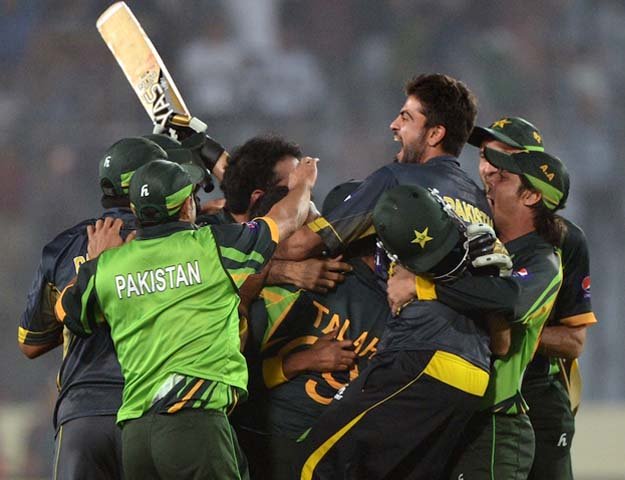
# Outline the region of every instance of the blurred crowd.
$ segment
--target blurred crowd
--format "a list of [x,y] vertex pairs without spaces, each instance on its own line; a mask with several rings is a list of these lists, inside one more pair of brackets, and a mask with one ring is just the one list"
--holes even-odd
[[[561,157],[571,171],[572,187],[566,215],[584,228],[589,240],[593,281],[593,307],[600,323],[591,329],[582,362],[585,381],[584,400],[625,401],[625,354],[620,343],[625,336],[624,264],[619,248],[625,235],[625,197],[622,192],[625,110],[625,4],[618,0],[528,0],[524,2],[491,2],[484,0],[315,0],[157,0],[129,3],[165,61],[192,113],[209,124],[209,133],[230,148],[259,133],[276,132],[299,142],[306,154],[321,157],[318,195],[321,200],[330,187],[349,178],[361,178],[390,160],[395,149],[388,126],[403,100],[402,83],[415,73],[440,71],[464,80],[479,98],[478,125],[504,114],[531,118],[544,134],[547,148]],[[149,133],[152,126],[94,26],[97,17],[110,3],[96,0],[64,0],[29,2],[0,0],[0,217],[4,226],[0,291],[2,302],[2,386],[0,390],[0,476],[19,461],[28,461],[29,475],[46,475],[51,449],[50,399],[60,352],[29,363],[17,350],[16,335],[18,321],[41,248],[54,234],[99,210],[99,194],[94,188],[100,154],[118,137]],[[461,159],[469,172],[477,157],[477,150],[466,148]],[[23,439],[9,441],[7,428],[21,432]],[[15,418],[28,418],[27,424],[13,425]]]

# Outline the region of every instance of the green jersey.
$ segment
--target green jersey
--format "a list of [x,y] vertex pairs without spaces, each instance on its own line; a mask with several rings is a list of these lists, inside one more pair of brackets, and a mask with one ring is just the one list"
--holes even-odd
[[509,242],[505,245],[513,260],[514,271],[513,276],[517,280],[521,290],[515,310],[515,319],[511,326],[511,344],[508,354],[493,361],[490,381],[482,401],[482,407],[498,413],[516,414],[527,411],[527,407],[520,393],[521,384],[525,370],[535,353],[541,331],[550,315],[562,281],[562,268],[559,252],[541,238],[535,231]]
[[182,408],[225,408],[237,398],[232,390],[246,392],[247,370],[244,358],[240,352],[238,307],[239,303],[238,288],[250,274],[259,272],[273,253],[277,240],[277,229],[272,219],[264,218],[249,223],[206,227],[198,229],[189,223],[177,222],[146,228],[140,231],[136,240],[117,248],[105,251],[97,258],[82,265],[76,283],[64,292],[61,299],[59,316],[76,335],[90,335],[103,322],[108,323],[125,382],[122,405],[118,413],[118,423],[141,416],[157,403],[167,402],[163,411],[173,413]]

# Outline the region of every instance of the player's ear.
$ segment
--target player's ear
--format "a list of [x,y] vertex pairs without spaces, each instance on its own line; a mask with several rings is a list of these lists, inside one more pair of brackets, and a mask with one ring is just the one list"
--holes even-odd
[[265,191],[264,191],[260,189],[255,189],[251,194],[248,209],[248,213],[256,203],[265,195]]
[[436,125],[429,128],[427,136],[427,143],[429,147],[435,147],[442,142],[446,134],[446,128],[442,125]]
[[191,223],[195,222],[196,216],[196,209],[194,196],[190,195],[184,202],[182,206],[180,211],[179,218],[182,221],[192,222]]
[[542,199],[542,194],[536,190],[524,189],[521,194],[521,198],[525,206],[531,207],[539,203]]

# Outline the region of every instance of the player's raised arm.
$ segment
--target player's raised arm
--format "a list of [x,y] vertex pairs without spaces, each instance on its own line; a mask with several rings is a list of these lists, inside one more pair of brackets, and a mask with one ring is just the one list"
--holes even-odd
[[289,192],[286,197],[279,201],[272,207],[267,216],[275,221],[278,229],[280,239],[284,239],[288,237],[297,229],[302,226],[309,212],[311,191],[316,181],[317,175],[317,165],[318,159],[309,157],[304,157],[289,177]]

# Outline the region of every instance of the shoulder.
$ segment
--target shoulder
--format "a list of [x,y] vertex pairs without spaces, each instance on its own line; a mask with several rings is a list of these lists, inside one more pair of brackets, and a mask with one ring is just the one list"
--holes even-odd
[[585,234],[581,227],[580,227],[571,221],[563,217],[559,217],[565,227],[562,239],[562,247],[563,251],[566,249],[575,249],[582,248],[587,249],[587,239]]

